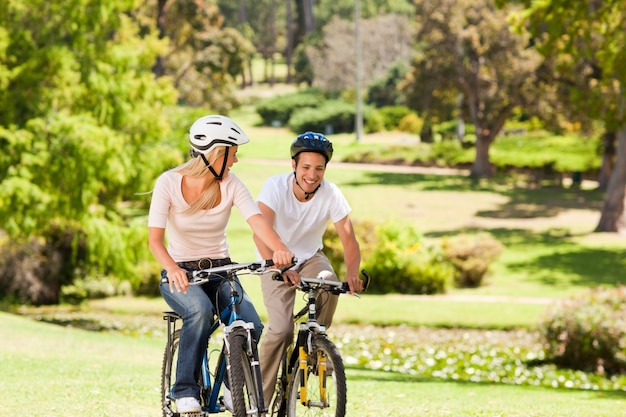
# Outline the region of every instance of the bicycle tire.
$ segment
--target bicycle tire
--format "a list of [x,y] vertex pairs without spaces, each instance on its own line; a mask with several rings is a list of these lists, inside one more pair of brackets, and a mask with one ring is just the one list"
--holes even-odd
[[269,417],[286,417],[286,404],[287,382],[287,358],[290,352],[286,351],[283,356],[280,366],[275,390],[275,394],[272,400]]
[[255,375],[255,370],[252,365],[253,360],[248,353],[247,345],[248,343],[248,335],[245,329],[240,328],[235,330],[228,335],[228,342],[229,350],[227,358],[229,366],[228,375],[233,405],[232,415],[235,417],[260,416],[265,415],[261,409],[259,398],[259,392],[263,391],[257,386]]
[[[312,349],[308,354],[308,359],[306,369],[306,404],[302,404],[300,397],[300,387],[304,373],[298,363],[295,364],[287,393],[287,417],[307,417],[311,416],[324,417],[344,417],[346,412],[347,392],[345,369],[339,350],[328,338],[320,334],[312,334]],[[325,359],[327,366],[322,379],[317,375],[321,358]],[[326,391],[326,402],[322,397],[322,386]]]
[[171,396],[173,386],[173,382],[175,379],[175,369],[177,361],[177,357],[180,338],[180,330],[176,330],[172,337],[171,345],[166,343],[163,359],[161,375],[161,400],[163,417],[172,417],[177,415],[172,406],[174,402]]

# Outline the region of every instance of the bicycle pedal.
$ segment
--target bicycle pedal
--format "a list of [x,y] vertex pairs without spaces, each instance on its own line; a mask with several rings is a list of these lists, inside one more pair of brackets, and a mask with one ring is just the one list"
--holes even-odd
[[201,411],[196,411],[198,412],[194,412],[178,413],[179,417],[204,417],[205,415],[205,413]]

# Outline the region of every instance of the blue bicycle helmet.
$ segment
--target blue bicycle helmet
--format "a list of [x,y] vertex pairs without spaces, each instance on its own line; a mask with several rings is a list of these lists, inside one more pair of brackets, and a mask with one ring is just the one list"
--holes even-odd
[[322,134],[309,131],[299,135],[293,142],[291,145],[291,156],[293,160],[300,152],[314,152],[322,154],[325,158],[327,163],[331,160],[333,152],[333,147],[331,142]]

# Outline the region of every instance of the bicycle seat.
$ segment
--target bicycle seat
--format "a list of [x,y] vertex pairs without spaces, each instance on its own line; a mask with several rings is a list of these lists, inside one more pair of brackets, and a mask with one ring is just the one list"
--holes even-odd
[[183,318],[182,317],[182,316],[177,313],[173,311],[166,311],[164,312],[163,313],[163,319],[166,320],[171,321],[175,321]]

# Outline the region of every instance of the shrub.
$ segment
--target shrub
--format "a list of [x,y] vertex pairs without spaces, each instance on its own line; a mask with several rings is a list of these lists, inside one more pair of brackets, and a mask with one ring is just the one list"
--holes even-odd
[[487,234],[481,233],[482,234],[470,235],[463,234],[443,239],[442,245],[445,258],[450,261],[455,270],[454,275],[454,281],[456,286],[460,288],[475,288],[480,286],[484,277],[488,271],[490,265],[502,251],[504,247],[501,243],[491,236]]
[[552,359],[558,366],[590,372],[613,374],[626,373],[626,287],[621,286],[610,289],[592,289],[584,294],[556,304],[548,310],[545,318],[540,325],[540,331],[546,343],[546,357]]
[[282,125],[287,125],[294,111],[303,108],[315,108],[325,99],[319,95],[311,92],[303,92],[278,96],[264,100],[256,108],[256,110],[263,120],[264,125],[271,125],[277,121]]
[[416,113],[410,113],[402,117],[397,127],[398,130],[404,132],[415,134],[419,134],[421,130],[423,125],[423,121]]
[[387,106],[379,109],[379,111],[382,115],[384,119],[384,126],[386,130],[393,130],[397,129],[401,122],[404,117],[411,114],[415,114],[412,110],[405,106]]
[[289,121],[289,128],[294,132],[314,131],[318,132],[335,133],[345,133],[354,131],[355,115],[355,106],[346,102],[339,100],[327,100],[321,104],[318,108],[305,108],[297,109],[292,115]]
[[25,243],[12,241],[3,242],[0,252],[0,298],[14,299],[22,303],[38,305],[46,305],[58,303],[62,286],[71,283],[79,266],[85,259],[86,250],[84,237],[81,233],[69,228],[63,229],[52,226],[45,238],[34,238]]
[[[390,221],[378,226],[369,221],[359,222],[354,222],[355,231],[361,247],[362,267],[370,273],[373,279],[367,292],[378,293],[431,294],[445,293],[446,283],[452,276],[452,271],[449,265],[444,261],[439,247],[427,245],[421,235],[411,227]],[[334,227],[329,227],[324,237],[325,252],[333,266],[340,276],[345,275],[345,267],[343,263],[343,249]]]

